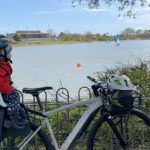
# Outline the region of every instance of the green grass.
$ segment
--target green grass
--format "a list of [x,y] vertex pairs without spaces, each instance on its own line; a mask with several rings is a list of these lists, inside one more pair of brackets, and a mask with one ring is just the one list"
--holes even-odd
[[[116,68],[111,69],[107,69],[107,70],[101,73],[99,72],[95,73],[96,76],[99,80],[106,81],[108,77],[112,74],[117,74],[115,73],[123,74],[127,75],[130,78],[134,85],[136,85],[139,90],[141,91],[142,95],[146,97],[150,97],[150,71],[148,66],[149,64],[144,61],[140,60],[141,61],[138,61],[136,65],[129,65],[121,64],[120,66],[116,66]],[[60,144],[64,141],[67,136],[71,131],[81,116],[84,112],[85,111],[85,107],[81,107],[80,109],[78,108],[73,109],[69,111],[66,111],[50,116],[49,119],[50,122],[57,138]],[[86,133],[77,141],[77,146],[75,146],[74,150],[80,150],[82,146],[82,150],[85,150],[86,148],[87,137],[90,129],[93,123],[94,123],[94,119],[91,125],[88,129]],[[150,115],[150,99],[148,98],[144,100],[144,107],[142,108],[146,113]],[[140,132],[142,127],[140,126],[139,126],[135,129],[137,129],[135,132],[137,137]],[[48,105],[47,108],[47,110],[57,108],[57,105]],[[108,132],[107,127],[104,127],[103,133],[106,137],[104,138],[107,139],[107,130]],[[150,136],[149,138],[150,135],[145,132],[145,137],[146,135],[149,140]],[[35,109],[38,110],[37,106]],[[106,146],[109,144],[105,143]]]
[[12,39],[11,43],[13,47],[28,46],[42,45],[57,44],[67,44],[78,43],[82,43],[78,41],[66,41],[58,40],[44,39],[31,39],[29,40],[23,40],[19,42],[17,42],[13,40]]

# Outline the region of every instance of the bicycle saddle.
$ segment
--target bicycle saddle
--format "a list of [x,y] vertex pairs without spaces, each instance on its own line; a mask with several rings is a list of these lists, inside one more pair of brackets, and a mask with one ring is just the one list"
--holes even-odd
[[23,88],[22,92],[28,94],[33,94],[45,91],[45,90],[49,90],[54,89],[52,87],[48,86],[44,87],[36,88]]

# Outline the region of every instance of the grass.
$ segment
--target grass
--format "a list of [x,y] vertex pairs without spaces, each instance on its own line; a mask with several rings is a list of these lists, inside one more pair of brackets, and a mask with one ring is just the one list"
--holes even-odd
[[17,42],[13,40],[11,41],[11,45],[14,47],[28,46],[41,45],[57,44],[66,44],[79,43],[79,41],[65,41],[59,40],[45,39],[31,39],[29,40],[23,40],[19,42]]
[[[120,74],[124,74],[128,76],[136,87],[137,87],[137,89],[141,91],[142,95],[146,97],[150,97],[150,70],[148,62],[147,62],[140,60],[139,60],[136,65],[129,65],[121,64],[120,66],[116,66],[116,68],[110,69],[108,69],[102,73],[99,72],[95,73],[96,77],[100,80],[102,81],[106,81],[111,74],[116,74],[116,73]],[[83,108],[75,108],[69,111],[66,111],[50,116],[49,119],[58,141],[59,141],[59,144],[62,144],[64,140],[65,140],[67,136],[72,130],[74,126],[77,122],[81,116],[84,112],[85,111],[85,107],[81,107]],[[80,150],[82,146],[82,150],[84,150],[86,149],[87,137],[90,129],[95,120],[94,119],[91,125],[82,137],[77,141],[77,145],[74,148],[74,150]],[[142,108],[146,113],[150,114],[150,99],[148,98],[144,100],[144,107]],[[137,138],[139,134],[140,134],[142,126],[138,125],[135,131]],[[57,105],[51,105],[47,106],[47,109],[52,109],[57,108]],[[107,134],[106,132],[108,131],[106,127],[104,125],[104,129],[103,132],[106,137],[104,138],[107,139]],[[149,137],[150,135],[145,133],[145,137],[146,135],[149,140]],[[107,142],[105,144],[106,146],[108,145]],[[140,122],[138,121],[135,125]],[[106,150],[108,150],[107,149],[105,146]],[[98,150],[100,150],[99,147]]]

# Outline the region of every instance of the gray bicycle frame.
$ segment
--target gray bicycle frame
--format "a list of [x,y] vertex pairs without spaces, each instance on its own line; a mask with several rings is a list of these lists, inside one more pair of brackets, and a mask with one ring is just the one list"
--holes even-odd
[[[36,134],[42,127],[42,126],[46,124],[48,128],[49,134],[51,138],[52,143],[54,146],[56,150],[68,150],[72,143],[75,139],[77,135],[80,131],[80,129],[84,126],[86,122],[92,114],[94,112],[99,108],[102,106],[102,101],[100,97],[98,97],[94,99],[89,99],[76,102],[75,103],[66,105],[59,108],[58,108],[45,112],[43,110],[42,114],[48,116],[47,118],[44,119],[42,123],[43,124],[39,126],[37,130],[27,136],[18,146],[19,150],[22,150],[26,145]],[[50,116],[53,114],[64,111],[64,110],[68,110],[73,108],[82,106],[84,105],[88,105],[88,107],[87,109],[81,117],[75,126],[72,131],[66,139],[64,143],[62,144],[60,148],[59,147],[53,132],[49,122],[48,117]]]

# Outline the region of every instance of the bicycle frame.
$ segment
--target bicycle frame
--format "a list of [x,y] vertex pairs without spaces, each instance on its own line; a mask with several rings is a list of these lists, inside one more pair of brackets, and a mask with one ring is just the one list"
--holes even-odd
[[[53,144],[56,150],[66,150],[70,149],[75,140],[81,135],[84,130],[82,132],[81,129],[83,129],[90,123],[92,119],[90,118],[94,117],[97,112],[98,109],[102,106],[102,102],[100,97],[98,97],[94,99],[89,99],[73,103],[74,104],[69,104],[46,112],[43,110],[42,114],[48,116],[45,118],[44,118],[42,122],[43,122],[35,132],[31,135],[30,139],[29,136],[25,139],[26,143],[22,142],[23,143],[20,149],[21,150],[28,142],[42,127],[42,126],[46,124],[48,128],[49,133]],[[48,119],[49,116],[56,113],[61,112],[65,110],[68,110],[77,107],[83,106],[84,105],[88,105],[88,107],[87,109],[81,117],[75,126],[72,131],[68,136],[65,141],[61,146],[59,149],[59,147],[53,132]]]

